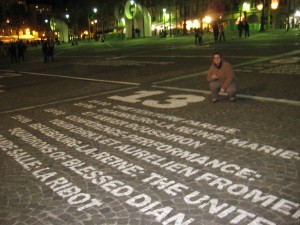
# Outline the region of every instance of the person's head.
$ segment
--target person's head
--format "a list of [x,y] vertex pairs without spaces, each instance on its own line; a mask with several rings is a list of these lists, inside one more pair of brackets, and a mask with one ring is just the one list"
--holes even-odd
[[213,55],[213,63],[218,66],[219,66],[222,61],[222,57],[220,53],[219,52],[215,52]]

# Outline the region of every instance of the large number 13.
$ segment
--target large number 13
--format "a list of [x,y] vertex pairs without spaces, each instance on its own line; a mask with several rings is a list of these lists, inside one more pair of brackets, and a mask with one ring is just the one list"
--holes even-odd
[[170,95],[168,99],[167,99],[163,101],[168,103],[160,103],[159,101],[153,100],[146,100],[142,101],[139,99],[157,95],[159,95],[165,93],[164,91],[137,91],[139,92],[135,92],[135,94],[127,96],[115,96],[107,97],[110,99],[117,100],[125,102],[134,103],[142,102],[143,105],[151,107],[158,108],[166,109],[183,107],[188,105],[188,103],[194,103],[204,101],[205,98],[201,96],[191,95],[186,95],[182,94],[178,95]]

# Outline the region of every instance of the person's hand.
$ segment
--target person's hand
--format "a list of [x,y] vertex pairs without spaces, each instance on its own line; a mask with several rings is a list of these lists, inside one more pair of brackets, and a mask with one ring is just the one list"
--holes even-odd
[[210,77],[214,80],[217,80],[218,79],[217,75],[214,74]]
[[226,91],[225,88],[221,88],[220,91],[222,93],[224,93]]

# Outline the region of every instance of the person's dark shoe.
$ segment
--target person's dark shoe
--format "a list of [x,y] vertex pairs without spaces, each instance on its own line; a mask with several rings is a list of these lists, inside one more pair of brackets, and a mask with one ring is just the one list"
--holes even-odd
[[234,97],[233,97],[229,99],[231,102],[236,102],[236,98]]
[[213,105],[214,104],[218,102],[220,100],[218,99],[213,99],[212,103],[213,101]]

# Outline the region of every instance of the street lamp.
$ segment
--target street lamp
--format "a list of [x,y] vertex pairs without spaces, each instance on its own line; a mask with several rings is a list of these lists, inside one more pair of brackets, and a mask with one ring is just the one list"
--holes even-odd
[[279,4],[280,3],[276,0],[274,1],[272,0],[271,7],[273,9],[277,9]]
[[165,29],[165,20],[166,8],[163,8],[163,17],[164,27],[164,31]]
[[[89,15],[91,14],[88,12],[88,30],[89,40],[91,40],[91,29],[90,25],[91,23],[91,19],[94,17]],[[93,8],[93,12],[96,14],[97,12],[97,8]]]
[[265,13],[264,14],[265,6],[265,0],[262,0],[260,4],[257,5],[258,10],[261,10],[262,11],[261,18],[261,23],[260,32],[261,32],[265,31],[264,27]]
[[246,2],[244,2],[243,5],[243,11],[250,11],[250,4]]
[[[279,2],[278,0],[269,0],[268,5],[269,6],[268,11],[268,19],[267,24],[269,29],[270,27],[271,13],[271,9],[273,9],[274,10],[278,8]],[[261,20],[261,26],[260,31],[265,31],[264,27],[265,21],[265,0],[263,0],[260,2],[261,3],[257,5],[257,9],[262,11]],[[274,24],[274,20],[273,18],[273,22]]]
[[171,38],[172,35],[172,27],[171,14],[171,9],[168,10],[170,10],[169,13],[169,34]]
[[[279,0],[269,0],[269,4],[267,5],[269,5],[268,16],[268,26],[270,29],[271,14],[271,9],[275,10],[276,9],[277,9],[279,4]],[[274,28],[275,19],[273,14],[273,19],[272,24]]]
[[98,20],[94,20],[95,25],[96,29],[95,28],[97,34],[97,26]]
[[97,19],[94,20],[95,28],[95,35],[96,33],[95,37],[97,41],[98,40],[97,31],[97,24],[98,26],[97,21],[98,23]]
[[132,18],[132,38],[135,38],[134,23],[134,14],[136,5],[135,4],[134,0],[130,0],[130,10]]
[[49,20],[46,18],[45,20],[44,18],[45,26],[45,36],[48,36],[48,24]]

